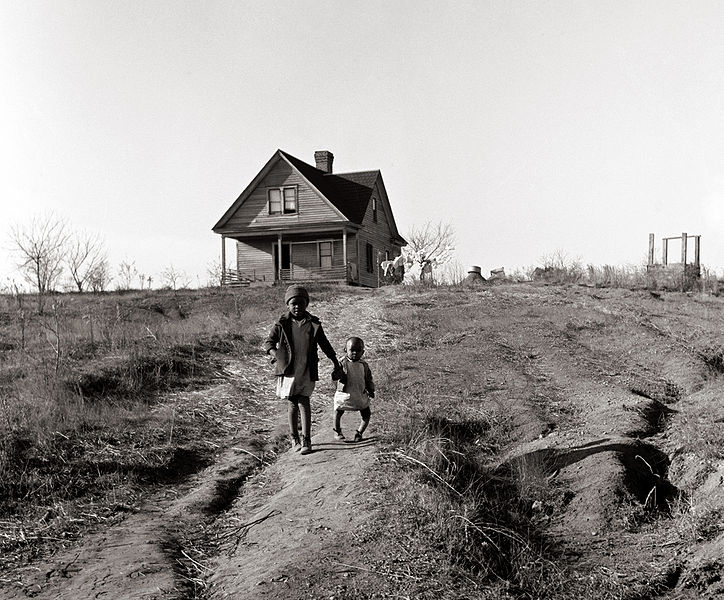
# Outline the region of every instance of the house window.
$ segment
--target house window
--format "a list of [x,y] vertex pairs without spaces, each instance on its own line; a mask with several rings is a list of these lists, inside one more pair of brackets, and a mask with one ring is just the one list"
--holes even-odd
[[293,214],[297,212],[297,200],[296,196],[297,192],[296,187],[284,187],[280,188],[272,188],[268,190],[268,210],[270,215],[287,214]]
[[284,188],[283,192],[284,198],[284,214],[297,213],[296,202],[296,188]]
[[366,247],[366,270],[371,273],[374,272],[374,259],[373,246],[367,242]]
[[377,214],[377,200],[374,196],[372,199],[372,208],[373,222],[377,222],[378,219]]
[[328,241],[323,242],[319,242],[319,262],[321,268],[332,268],[332,242]]

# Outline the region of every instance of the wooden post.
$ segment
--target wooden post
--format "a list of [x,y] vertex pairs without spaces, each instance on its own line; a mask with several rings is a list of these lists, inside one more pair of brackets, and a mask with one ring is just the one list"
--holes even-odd
[[282,280],[282,236],[280,232],[278,235],[278,243],[277,262],[278,272],[277,277],[279,282],[283,281]]
[[226,262],[225,241],[226,237],[222,233],[221,240],[221,286],[226,282]]
[[648,261],[648,265],[653,267],[654,263],[654,234],[650,232],[649,237],[649,242]]
[[687,243],[688,241],[686,232],[683,232],[681,236],[681,262],[683,267],[685,268],[687,259]]
[[349,279],[348,267],[347,262],[347,234],[346,230],[342,230],[343,252],[343,262],[345,270],[345,283],[347,283]]
[[700,266],[700,235],[698,235],[694,237],[695,241],[694,254],[694,263],[697,268],[697,270]]
[[667,238],[663,238],[662,259],[662,263],[665,267],[668,263],[668,240]]

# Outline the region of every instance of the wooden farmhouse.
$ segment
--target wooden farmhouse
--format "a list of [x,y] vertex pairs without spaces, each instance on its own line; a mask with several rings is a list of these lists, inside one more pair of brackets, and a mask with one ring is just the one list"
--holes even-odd
[[[278,149],[212,229],[222,237],[222,279],[225,284],[280,283],[308,281],[322,281],[376,287],[380,282],[379,263],[399,256],[406,242],[398,232],[380,170],[333,174],[333,154],[328,151],[314,152],[316,166],[312,166]],[[236,241],[236,269],[226,269],[226,238]]]

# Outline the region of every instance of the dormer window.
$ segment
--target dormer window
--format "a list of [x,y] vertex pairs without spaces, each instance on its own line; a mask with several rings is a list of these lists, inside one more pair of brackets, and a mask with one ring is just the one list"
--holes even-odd
[[268,211],[270,215],[293,214],[297,213],[297,192],[296,187],[282,187],[280,188],[270,188],[268,191]]
[[377,217],[377,201],[376,197],[372,197],[372,210],[373,222],[377,222],[378,218]]

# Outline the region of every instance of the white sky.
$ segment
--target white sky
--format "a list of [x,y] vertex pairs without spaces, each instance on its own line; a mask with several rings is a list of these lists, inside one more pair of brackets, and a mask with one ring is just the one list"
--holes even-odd
[[10,225],[52,211],[76,227],[103,235],[115,273],[121,260],[134,260],[139,270],[158,278],[169,264],[204,283],[208,265],[220,257],[220,240],[210,229],[278,147],[313,165],[313,151],[327,148],[335,154],[335,172],[381,169],[401,234],[427,221],[449,221],[457,232],[457,260],[484,268],[530,266],[558,250],[585,263],[620,265],[645,261],[649,232],[662,236],[702,234],[702,263],[721,272],[724,267],[724,6],[721,2],[625,1],[484,2],[398,1],[136,1],[0,0],[0,249],[0,286],[14,275],[9,239]]

